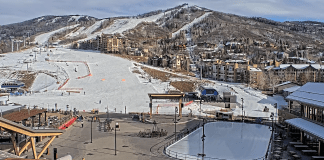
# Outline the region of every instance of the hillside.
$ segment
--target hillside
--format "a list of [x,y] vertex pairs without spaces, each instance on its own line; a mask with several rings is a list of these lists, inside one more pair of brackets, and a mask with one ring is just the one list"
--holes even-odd
[[[177,45],[184,44],[188,46],[195,45],[194,49],[197,56],[201,56],[201,53],[207,54],[206,58],[214,57],[224,59],[232,58],[230,53],[246,53],[248,58],[252,59],[256,63],[262,58],[267,57],[269,58],[275,56],[268,54],[274,51],[285,52],[289,54],[298,56],[299,52],[305,55],[315,55],[323,50],[324,24],[317,22],[278,22],[258,17],[246,17],[214,11],[205,8],[185,4],[167,9],[154,11],[135,16],[121,17],[113,17],[102,19],[86,16],[73,15],[67,16],[43,16],[24,22],[0,26],[1,42],[0,46],[1,52],[7,52],[11,51],[11,45],[10,36],[14,36],[14,39],[23,40],[23,36],[30,36],[26,43],[33,42],[37,44],[60,42],[60,44],[67,44],[94,39],[102,34],[118,34],[141,46],[150,45],[150,48],[155,48],[156,54],[178,53]],[[215,51],[212,53],[204,53],[206,48],[210,48],[213,45]],[[240,46],[233,47],[228,48],[228,43],[239,43]],[[321,58],[314,56],[308,56],[307,58],[312,59]],[[22,43],[18,44],[22,47]]]

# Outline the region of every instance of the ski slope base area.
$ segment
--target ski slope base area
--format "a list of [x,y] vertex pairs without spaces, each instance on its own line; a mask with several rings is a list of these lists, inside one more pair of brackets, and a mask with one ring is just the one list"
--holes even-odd
[[[252,124],[233,122],[213,122],[205,124],[205,132],[204,153],[206,154],[205,159],[220,159],[235,160],[258,159],[262,159],[265,157],[270,139],[271,135],[271,132],[268,126],[257,124]],[[179,141],[166,148],[166,154],[172,157],[176,157],[179,159],[197,159],[198,153],[202,154],[202,142],[201,138],[203,133],[201,126],[200,128],[190,134]]]

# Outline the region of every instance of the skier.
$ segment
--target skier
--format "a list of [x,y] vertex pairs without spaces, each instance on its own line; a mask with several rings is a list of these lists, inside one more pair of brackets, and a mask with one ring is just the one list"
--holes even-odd
[[84,94],[85,96],[85,92],[84,90]]
[[100,99],[99,104],[101,104],[101,100]]
[[81,121],[81,126],[83,129],[83,121]]

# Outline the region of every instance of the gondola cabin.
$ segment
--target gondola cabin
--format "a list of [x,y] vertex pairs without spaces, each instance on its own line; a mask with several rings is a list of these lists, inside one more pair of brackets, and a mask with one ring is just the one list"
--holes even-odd
[[214,88],[206,86],[200,86],[199,90],[200,90],[201,97],[208,98],[206,97],[210,98],[211,97],[216,98],[218,96],[218,92]]

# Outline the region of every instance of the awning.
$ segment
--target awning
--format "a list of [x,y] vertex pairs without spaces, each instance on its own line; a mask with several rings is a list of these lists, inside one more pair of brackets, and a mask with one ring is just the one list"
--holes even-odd
[[320,139],[324,140],[324,127],[315,123],[311,122],[301,118],[295,118],[293,119],[285,120],[285,122],[299,129],[315,136]]

